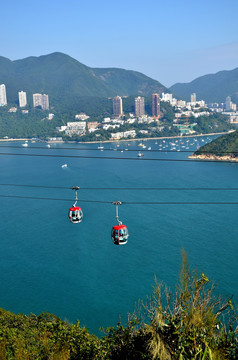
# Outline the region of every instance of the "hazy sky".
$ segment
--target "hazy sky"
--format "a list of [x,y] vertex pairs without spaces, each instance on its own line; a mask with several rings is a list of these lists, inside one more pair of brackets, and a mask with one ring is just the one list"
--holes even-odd
[[1,27],[0,38],[0,56],[15,60],[27,57],[44,55],[59,51],[64,53],[91,67],[115,67],[139,71],[159,81],[166,86],[170,86],[177,82],[188,82],[199,76],[223,70],[229,70],[238,67],[238,0],[117,0],[42,0],[38,2],[30,0],[8,0],[1,3],[0,8]]

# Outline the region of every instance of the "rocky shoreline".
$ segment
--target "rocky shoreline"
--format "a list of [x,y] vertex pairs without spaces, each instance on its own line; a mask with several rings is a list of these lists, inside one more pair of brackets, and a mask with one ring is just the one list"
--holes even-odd
[[196,155],[194,154],[192,155],[187,158],[192,159],[193,159],[209,161],[213,161],[230,162],[238,162],[238,157],[236,157],[229,155],[219,156],[212,154],[202,154]]

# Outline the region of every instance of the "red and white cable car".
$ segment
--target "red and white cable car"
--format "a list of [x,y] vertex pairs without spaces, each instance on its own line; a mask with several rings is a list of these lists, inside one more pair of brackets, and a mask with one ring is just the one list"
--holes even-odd
[[113,226],[111,232],[111,237],[115,245],[124,245],[127,243],[129,235],[127,227],[119,220],[118,211],[118,205],[120,205],[123,203],[119,201],[115,201],[114,203],[113,201],[113,205],[116,205],[116,218],[118,222],[118,225]]
[[79,190],[79,188],[80,187],[76,186],[71,189],[74,190],[75,190],[76,196],[75,202],[72,207],[69,208],[68,216],[71,223],[80,223],[82,221],[83,215],[82,209],[78,206],[76,206],[78,200],[77,195],[77,190]]

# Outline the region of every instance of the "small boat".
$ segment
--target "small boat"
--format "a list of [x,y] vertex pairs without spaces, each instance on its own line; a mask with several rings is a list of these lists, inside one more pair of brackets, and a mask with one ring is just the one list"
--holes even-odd
[[68,164],[64,164],[60,167],[65,168],[69,167],[66,165]]
[[28,141],[24,141],[26,142],[21,145],[24,147],[28,147]]
[[143,157],[145,155],[141,152],[139,152],[137,156],[139,157]]
[[47,147],[50,148],[51,148],[50,144],[47,144]]
[[151,150],[151,147],[148,147],[148,150]]
[[104,148],[104,147],[100,141],[100,145],[98,147],[99,150],[103,150]]

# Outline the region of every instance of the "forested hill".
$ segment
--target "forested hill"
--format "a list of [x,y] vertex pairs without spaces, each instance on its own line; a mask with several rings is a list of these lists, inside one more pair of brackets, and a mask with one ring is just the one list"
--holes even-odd
[[226,96],[231,96],[232,101],[238,104],[238,68],[233,69],[235,70],[217,72],[216,74],[211,74],[199,77],[192,81],[188,83],[178,83],[170,87],[170,91],[177,96],[185,100],[190,101],[190,95],[196,92],[198,100],[205,100],[207,103],[212,102],[225,102]]
[[234,131],[234,132],[219,137],[214,140],[210,143],[207,144],[203,146],[197,151],[196,150],[195,155],[210,155],[223,156],[228,155],[234,157],[238,157],[238,131]]
[[7,91],[7,98],[9,103],[18,103],[18,91],[22,90],[27,92],[28,102],[32,102],[32,93],[45,93],[49,95],[50,100],[50,104],[54,106],[57,102],[77,102],[80,97],[110,97],[118,95],[122,96],[135,95],[150,95],[154,92],[158,92],[167,91],[166,87],[157,81],[150,78],[141,73],[133,71],[115,68],[109,69],[94,69],[87,66],[67,55],[58,52],[47,55],[38,57],[30,57],[20,60],[12,61],[4,57],[0,57],[0,84],[5,83]]

